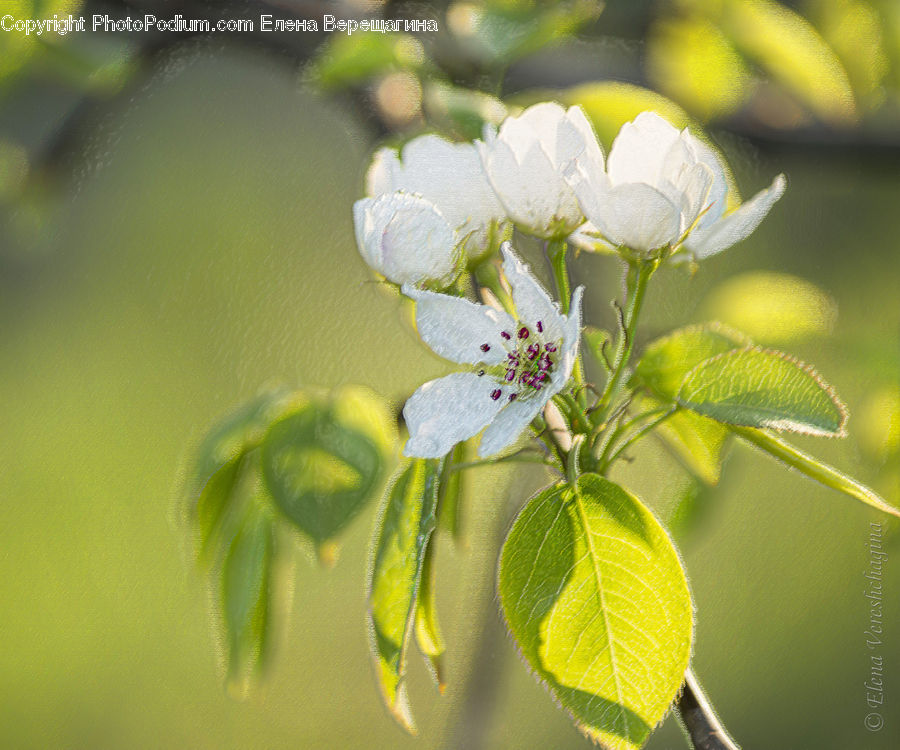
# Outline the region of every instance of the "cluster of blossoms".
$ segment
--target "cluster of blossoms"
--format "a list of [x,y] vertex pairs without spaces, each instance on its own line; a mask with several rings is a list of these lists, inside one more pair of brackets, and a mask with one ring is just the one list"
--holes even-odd
[[[567,110],[554,103],[540,103],[503,122],[498,130],[487,126],[482,141],[454,144],[432,134],[409,141],[400,152],[385,147],[376,153],[366,179],[367,196],[353,206],[358,249],[367,263],[416,302],[416,321],[420,337],[438,355],[471,368],[427,383],[408,400],[403,412],[411,436],[404,449],[407,456],[438,457],[485,428],[478,454],[490,456],[508,447],[570,379],[579,350],[582,288],[576,289],[564,315],[506,241],[512,228],[544,240],[569,241],[589,250],[619,251],[627,258],[706,258],[749,236],[784,192],[785,180],[780,174],[769,187],[729,212],[727,172],[717,152],[685,130],[680,131],[651,111],[622,126],[607,159],[583,111],[577,106]],[[449,290],[461,273],[490,259],[500,248],[514,310],[473,303],[462,297],[437,291]]]

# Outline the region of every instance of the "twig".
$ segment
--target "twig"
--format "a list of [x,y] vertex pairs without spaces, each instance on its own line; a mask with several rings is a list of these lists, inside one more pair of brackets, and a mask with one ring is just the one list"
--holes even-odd
[[691,669],[687,669],[682,693],[676,705],[677,714],[694,750],[740,750],[740,746],[731,738],[719,720]]

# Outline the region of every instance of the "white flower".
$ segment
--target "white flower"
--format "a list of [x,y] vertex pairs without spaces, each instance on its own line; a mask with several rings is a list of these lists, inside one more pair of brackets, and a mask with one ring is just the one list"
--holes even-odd
[[520,116],[507,118],[501,125],[497,135],[490,126],[485,128],[484,142],[476,141],[485,171],[509,217],[525,231],[543,238],[561,237],[567,235],[584,221],[575,193],[563,177],[563,170],[579,153],[599,158],[602,165],[602,153],[591,126],[580,107],[575,106],[566,110],[556,103],[542,103],[527,108]]
[[483,171],[479,157],[472,143],[453,143],[434,135],[425,135],[412,140],[403,147],[401,157],[391,148],[382,148],[375,155],[366,177],[366,190],[369,197],[400,190],[421,195],[434,204],[457,231],[469,258],[476,258],[496,249],[506,216]]
[[749,235],[758,225],[784,191],[784,177],[780,174],[767,190],[762,191],[731,214],[725,215],[727,184],[724,169],[715,152],[686,130],[679,131],[654,112],[645,112],[622,127],[614,142],[605,168],[595,153],[585,152],[570,163],[566,176],[577,196],[586,217],[610,243],[641,252],[649,252],[668,245],[673,248],[680,242],[699,259],[723,250]]
[[460,268],[460,253],[457,234],[437,208],[422,197],[404,193],[389,193],[376,198],[365,198],[357,201],[353,208],[356,237],[359,251],[369,266],[397,284],[430,285],[445,286],[452,282]]
[[473,368],[425,383],[407,400],[403,413],[411,436],[403,449],[406,456],[431,458],[445,455],[457,443],[472,437],[487,427],[479,446],[479,456],[492,455],[508,447],[540,412],[552,396],[565,386],[571,375],[580,339],[582,286],[574,292],[568,317],[564,316],[507,243],[502,246],[504,273],[510,284],[517,320],[505,312],[456,297],[405,287],[402,291],[416,301],[416,320],[419,334],[425,343],[439,355],[454,362],[471,364]]

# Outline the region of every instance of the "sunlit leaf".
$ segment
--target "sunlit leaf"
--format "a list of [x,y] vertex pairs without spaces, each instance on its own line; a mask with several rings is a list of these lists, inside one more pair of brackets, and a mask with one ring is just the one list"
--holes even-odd
[[625,490],[598,475],[581,475],[576,489],[561,483],[536,494],[519,514],[503,546],[499,572],[499,593],[509,629],[530,666],[588,737],[610,750],[632,750],[640,747],[667,712],[680,687],[689,661],[692,635],[692,606],[684,572],[669,537],[650,511]]
[[791,431],[814,435],[835,436],[843,435],[847,412],[831,389],[814,370],[783,353],[759,348],[745,348],[726,352],[701,362],[686,377],[677,395],[678,403],[698,413],[726,424]]
[[694,124],[692,120],[685,110],[668,98],[648,89],[631,84],[612,81],[602,81],[583,84],[560,93],[561,100],[568,105],[578,104],[583,108],[591,121],[600,140],[608,151],[615,137],[623,124],[634,119],[640,113],[647,110],[655,111],[675,126],[681,128]]
[[420,580],[420,586],[416,599],[414,629],[417,646],[425,657],[430,670],[440,692],[444,692],[445,686],[442,659],[445,647],[437,616],[436,595],[436,580],[434,563],[435,553],[435,543],[430,543],[426,547]]
[[[654,408],[674,400],[685,376],[701,362],[708,358],[750,344],[749,340],[741,334],[717,323],[681,328],[647,345],[635,370],[632,383],[649,388],[657,398],[643,397],[642,408]],[[656,433],[690,472],[708,484],[717,484],[731,433],[726,427],[706,417],[687,411],[678,411],[657,427]]]
[[719,27],[706,18],[695,16],[660,20],[653,26],[648,44],[648,63],[649,73],[660,89],[704,121],[732,113],[737,110],[752,92],[750,70],[731,42]]
[[812,25],[801,16],[774,0],[724,0],[722,19],[724,29],[741,52],[762,67],[820,118],[834,124],[851,123],[856,120],[856,109],[854,97],[845,69],[834,52]]
[[411,733],[416,732],[406,690],[407,651],[414,625],[417,601],[429,539],[436,524],[436,510],[440,461],[415,459],[404,467],[388,489],[379,514],[368,586],[368,617],[378,683],[387,707],[398,722]]
[[[462,538],[463,530],[463,518],[465,494],[465,471],[453,471],[449,472],[445,469],[440,488],[439,516],[438,521],[441,527],[450,533],[458,542]],[[449,466],[465,463],[468,455],[467,444],[464,440],[454,447],[449,456]]]
[[295,406],[269,428],[261,447],[262,469],[266,484],[277,507],[320,547],[342,530],[372,496],[379,486],[394,440],[392,421],[383,400],[367,389],[352,387],[338,392],[331,398],[313,398]]
[[229,546],[223,562],[221,590],[223,616],[227,636],[229,687],[239,695],[245,693],[249,681],[259,669],[264,658],[270,629],[274,538],[274,529],[269,514],[252,507]]
[[767,272],[750,272],[733,277],[718,285],[704,302],[702,309],[706,316],[734,326],[762,343],[779,344],[831,332],[837,315],[837,307],[832,298],[813,283],[792,275]]
[[656,394],[668,400],[674,400],[686,375],[702,361],[719,354],[749,345],[751,341],[742,334],[716,322],[682,328],[652,342],[646,346],[635,369],[634,380],[648,387]]

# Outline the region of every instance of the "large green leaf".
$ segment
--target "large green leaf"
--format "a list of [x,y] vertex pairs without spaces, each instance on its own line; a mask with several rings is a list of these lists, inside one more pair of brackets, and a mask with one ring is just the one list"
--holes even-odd
[[250,679],[262,664],[270,631],[273,557],[274,551],[274,529],[270,515],[257,508],[251,508],[229,546],[222,565],[221,584],[222,607],[228,650],[228,666],[229,686],[235,693],[244,694]]
[[277,507],[320,548],[346,526],[372,495],[380,483],[388,456],[392,449],[391,419],[382,400],[366,389],[347,387],[330,399],[312,399],[299,403],[271,426],[261,446],[262,469],[266,484]]
[[689,661],[692,635],[692,603],[680,560],[665,530],[643,504],[619,486],[597,475],[581,475],[576,488],[559,483],[535,495],[519,514],[505,542],[500,559],[499,592],[508,627],[529,664],[586,735],[607,749],[629,750],[640,747],[666,713],[681,684]]
[[429,539],[436,524],[436,509],[441,465],[439,461],[414,459],[403,468],[387,492],[380,511],[369,578],[368,599],[368,618],[378,682],[386,705],[398,722],[411,733],[416,732],[405,687],[407,649],[413,628],[417,601]]
[[843,434],[847,411],[831,389],[812,368],[780,352],[758,348],[745,348],[727,352],[704,360],[686,375],[677,396],[678,404],[725,424],[790,431],[807,434],[835,436]]

